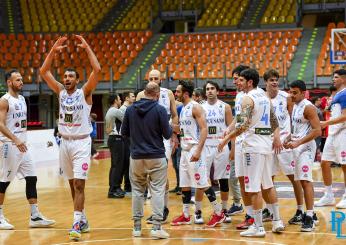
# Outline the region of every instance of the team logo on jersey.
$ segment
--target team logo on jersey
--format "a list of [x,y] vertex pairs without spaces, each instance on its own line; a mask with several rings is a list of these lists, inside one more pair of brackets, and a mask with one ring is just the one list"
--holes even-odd
[[198,182],[199,181],[201,176],[200,175],[199,173],[195,173],[195,178]]
[[230,171],[231,166],[230,165],[229,163],[226,167],[226,170],[229,171]]
[[249,179],[248,176],[245,176],[244,179],[244,183],[247,184],[249,183]]
[[295,167],[295,161],[291,161],[291,166],[294,167]]
[[66,104],[72,104],[73,102],[73,98],[69,97],[66,99]]
[[20,125],[19,121],[18,123],[17,121],[15,124],[15,127],[19,127]]
[[89,170],[88,169],[88,163],[83,163],[82,165],[82,169],[85,171]]
[[305,173],[309,171],[309,167],[307,165],[303,165],[305,166],[302,166],[302,171]]

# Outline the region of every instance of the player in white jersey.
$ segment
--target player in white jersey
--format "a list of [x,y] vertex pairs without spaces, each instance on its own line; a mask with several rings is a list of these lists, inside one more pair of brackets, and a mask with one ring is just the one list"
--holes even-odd
[[[268,196],[270,205],[273,210],[272,232],[280,232],[284,230],[283,222],[280,218],[278,202],[273,186],[271,175],[272,172],[271,165],[267,163],[271,161],[273,146],[276,153],[280,151],[279,136],[279,129],[277,120],[273,112],[271,104],[269,99],[263,91],[257,88],[259,81],[259,75],[257,71],[253,69],[247,69],[242,71],[238,80],[246,94],[242,99],[241,106],[241,113],[239,116],[239,122],[235,129],[228,134],[218,147],[220,152],[230,139],[234,138],[242,133],[244,134],[242,145],[244,160],[244,178],[245,190],[250,196],[254,212],[254,224],[249,227],[246,231],[240,233],[241,236],[252,237],[264,237],[266,233],[263,226],[262,217],[262,200],[261,189],[263,194]],[[274,130],[274,140],[270,137]]]
[[91,151],[91,140],[90,135],[92,128],[89,116],[92,104],[92,93],[98,83],[98,75],[102,69],[95,55],[88,44],[83,37],[79,35],[73,36],[81,43],[77,45],[85,50],[87,54],[92,67],[92,71],[87,81],[80,90],[76,87],[79,82],[79,73],[73,69],[68,69],[65,71],[62,84],[55,79],[50,70],[55,54],[61,52],[67,46],[63,44],[67,39],[67,37],[61,37],[57,40],[48,54],[40,70],[40,74],[47,84],[59,97],[59,132],[62,136],[60,148],[60,164],[63,172],[69,182],[74,205],[74,220],[72,228],[69,233],[70,240],[80,240],[82,232],[88,232],[90,229],[85,214],[84,207],[85,193],[84,195],[85,182],[87,178],[90,167]]
[[48,227],[55,224],[55,220],[50,220],[46,218],[39,212],[37,202],[37,187],[36,189],[37,178],[34,164],[28,151],[26,143],[27,139],[27,106],[24,97],[19,94],[23,86],[22,76],[17,70],[13,69],[5,73],[5,80],[8,86],[8,92],[0,98],[0,140],[1,144],[0,149],[0,230],[9,230],[15,227],[8,222],[3,213],[3,206],[6,190],[10,183],[16,175],[20,179],[24,178],[26,182],[26,197],[31,209],[31,216],[29,220],[29,227]]
[[[335,203],[334,195],[332,189],[332,174],[330,166],[331,162],[336,162],[341,164],[344,175],[344,182],[346,187],[346,146],[345,142],[346,136],[346,69],[334,70],[333,79],[334,86],[338,89],[331,103],[331,118],[327,121],[320,122],[322,129],[329,126],[329,132],[328,137],[324,146],[321,165],[323,178],[325,187],[325,194],[319,201],[315,202],[315,206],[319,207],[321,206],[334,205]],[[340,201],[336,206],[337,208],[346,209],[346,190]]]
[[[292,112],[293,104],[292,100],[287,93],[279,89],[279,74],[275,69],[270,69],[264,73],[263,77],[265,82],[266,88],[266,93],[268,97],[271,101],[277,119],[279,124],[280,132],[280,140],[282,145],[291,132],[291,123],[290,116]],[[273,158],[273,179],[280,169],[284,175],[286,175],[291,182],[294,190],[295,196],[297,203],[297,210],[295,215],[289,220],[289,224],[301,224],[303,216],[303,197],[302,188],[299,181],[294,181],[294,162],[293,151],[290,149],[284,149],[278,154],[274,154]],[[263,210],[263,220],[270,220],[272,211],[267,208]],[[265,201],[267,201],[267,197],[263,196]]]
[[[178,117],[174,95],[172,91],[166,88],[161,88],[162,80],[160,71],[154,69],[149,72],[148,81],[157,83],[160,87],[160,91],[159,104],[163,106],[166,110],[170,120],[173,126],[178,125]],[[172,148],[178,145],[177,133],[180,133],[175,130],[171,139],[163,139],[164,144],[165,148],[165,154],[168,162],[171,158]],[[164,203],[163,218],[162,222],[165,223],[167,219],[169,212],[168,205],[169,195],[168,197],[169,189],[169,182],[167,178],[166,189]],[[140,91],[137,95],[136,99],[137,101],[145,97],[144,91]],[[147,219],[147,223],[152,223],[152,215]],[[178,127],[173,127],[174,129]]]
[[[231,106],[218,99],[218,94],[220,89],[218,83],[211,81],[207,81],[203,89],[205,92],[207,100],[202,106],[206,114],[207,130],[208,133],[204,148],[206,156],[206,161],[209,175],[211,172],[211,168],[214,167],[212,179],[218,181],[220,186],[222,206],[222,209],[225,216],[225,223],[231,223],[231,218],[228,214],[227,205],[229,193],[229,185],[228,181],[230,177],[231,168],[230,163],[230,152],[228,147],[225,147],[222,152],[218,152],[217,147],[220,142],[223,138],[224,133],[233,120]],[[197,219],[199,223],[203,223],[201,208],[201,204],[196,202],[195,223]],[[210,198],[216,196],[215,195],[206,195]],[[207,190],[206,193],[210,191],[214,192],[211,186],[211,190]]]
[[315,225],[314,219],[317,223],[317,218],[313,211],[314,190],[313,187],[312,170],[316,149],[316,144],[314,140],[317,137],[321,135],[321,131],[320,122],[318,117],[316,108],[305,97],[306,86],[304,82],[300,80],[296,80],[290,84],[290,92],[292,100],[295,103],[293,108],[292,117],[292,132],[283,144],[286,149],[293,149],[295,168],[294,179],[300,181],[303,189],[306,208],[306,212],[303,216],[303,221],[301,227],[301,231],[309,232],[313,230]]
[[[178,225],[191,224],[189,209],[191,198],[191,188],[196,188],[195,198],[196,204],[201,204],[203,198],[203,194],[210,186],[208,182],[208,173],[204,146],[207,136],[207,128],[204,110],[201,105],[191,99],[194,87],[193,83],[190,81],[179,81],[176,91],[176,96],[179,101],[183,102],[184,106],[181,111],[179,120],[180,126],[180,142],[182,150],[179,168],[180,180],[180,186],[182,189],[183,213],[172,221],[170,225]],[[209,227],[213,227],[223,222],[225,217],[222,211],[222,207],[216,200],[215,192],[208,192],[207,195],[212,204],[214,211],[214,213],[206,226]]]

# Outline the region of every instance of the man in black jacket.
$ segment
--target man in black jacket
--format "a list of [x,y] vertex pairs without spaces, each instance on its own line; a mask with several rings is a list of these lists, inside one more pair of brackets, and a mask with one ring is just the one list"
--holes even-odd
[[[143,217],[144,195],[145,189],[148,184],[152,193],[153,227],[151,231],[151,236],[156,239],[159,238],[168,238],[169,234],[164,231],[161,226],[161,220],[163,219],[164,199],[165,189],[167,178],[167,161],[165,157],[165,151],[163,138],[168,139],[172,136],[173,131],[169,124],[167,112],[164,107],[158,104],[158,100],[160,95],[160,87],[154,82],[149,82],[144,90],[145,97],[136,102],[126,110],[122,126],[121,132],[124,137],[129,137],[131,141],[130,148],[131,159],[130,160],[130,177],[132,188],[132,208],[134,224],[133,236],[137,237],[141,237],[141,218]],[[149,178],[149,183],[146,182]]]

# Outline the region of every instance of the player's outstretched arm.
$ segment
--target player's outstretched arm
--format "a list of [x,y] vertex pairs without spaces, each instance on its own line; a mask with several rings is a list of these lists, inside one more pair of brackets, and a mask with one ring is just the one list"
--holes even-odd
[[41,77],[45,80],[49,88],[53,90],[58,95],[63,88],[63,85],[56,80],[50,70],[54,58],[54,54],[61,51],[62,49],[66,48],[66,45],[63,45],[64,43],[67,39],[67,37],[63,36],[65,37],[59,37],[59,38],[54,44],[52,48],[48,54],[41,68],[40,69],[40,73]]
[[101,71],[101,67],[98,61],[96,56],[84,38],[80,35],[75,35],[75,36],[81,43],[77,45],[85,50],[88,56],[89,61],[92,67],[92,71],[88,79],[87,83],[83,86],[83,90],[86,97],[89,97],[93,91],[94,90],[95,90],[99,80],[98,76]]

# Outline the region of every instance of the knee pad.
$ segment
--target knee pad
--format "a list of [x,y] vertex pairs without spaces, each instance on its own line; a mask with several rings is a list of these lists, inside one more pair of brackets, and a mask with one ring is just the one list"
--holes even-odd
[[10,182],[0,182],[0,193],[5,193],[8,186],[9,186]]
[[213,189],[211,188],[213,187],[209,187],[205,192],[205,193],[207,196],[210,202],[214,202],[216,199],[216,195]]
[[229,186],[228,179],[220,179],[219,181],[220,187],[220,191],[223,192],[229,192]]
[[33,198],[37,199],[37,188],[36,190],[37,177],[35,176],[27,176],[26,178],[25,176],[26,184],[26,195],[27,199],[31,199]]
[[189,191],[182,191],[182,196],[183,204],[190,204],[191,198],[191,190]]

